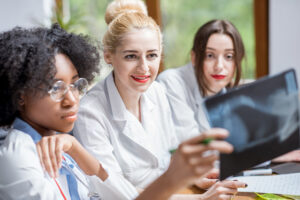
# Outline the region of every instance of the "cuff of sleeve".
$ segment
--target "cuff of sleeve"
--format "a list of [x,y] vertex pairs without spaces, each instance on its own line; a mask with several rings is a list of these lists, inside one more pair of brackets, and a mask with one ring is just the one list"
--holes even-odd
[[139,194],[135,187],[127,181],[124,177],[120,177],[118,174],[107,171],[108,173],[108,178],[104,181],[102,181],[99,177],[95,176],[88,176],[89,181],[90,185],[90,193],[97,193],[101,198],[105,200],[105,199],[124,200],[124,199],[128,200],[135,199],[138,195]]

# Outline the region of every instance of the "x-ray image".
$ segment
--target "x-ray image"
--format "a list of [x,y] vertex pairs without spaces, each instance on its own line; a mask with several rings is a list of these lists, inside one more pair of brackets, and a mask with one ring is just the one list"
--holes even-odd
[[209,122],[212,127],[221,127],[229,130],[230,135],[226,140],[234,145],[234,152],[229,155],[221,154],[221,179],[225,178],[241,171],[295,149],[299,147],[299,102],[298,89],[294,70],[290,70],[277,75],[263,78],[250,84],[227,92],[227,93],[219,95],[206,99],[204,103]]

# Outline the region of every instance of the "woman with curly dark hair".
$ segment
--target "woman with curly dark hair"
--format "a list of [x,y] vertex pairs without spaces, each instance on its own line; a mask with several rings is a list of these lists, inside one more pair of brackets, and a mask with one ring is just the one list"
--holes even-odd
[[[99,71],[99,58],[98,48],[90,43],[88,38],[66,32],[57,25],[53,25],[51,29],[43,28],[26,29],[18,28],[0,34],[0,123],[1,131],[8,134],[0,148],[0,199],[88,199],[88,182],[80,168],[88,175],[96,175],[103,180],[107,179],[108,175],[99,162],[87,153],[74,137],[66,134],[56,135],[56,132],[66,133],[72,130],[78,108],[79,97],[85,93],[88,85]],[[42,157],[55,157],[61,164],[60,175],[54,172],[58,170],[49,163],[45,162],[43,167],[52,171],[51,177],[45,175],[39,160],[38,154]],[[56,146],[62,146],[56,154],[51,154],[51,150]],[[61,144],[65,140],[69,141],[69,146]],[[49,152],[48,156],[41,152]],[[62,151],[66,152],[61,156]],[[48,144],[43,146],[44,142]]]

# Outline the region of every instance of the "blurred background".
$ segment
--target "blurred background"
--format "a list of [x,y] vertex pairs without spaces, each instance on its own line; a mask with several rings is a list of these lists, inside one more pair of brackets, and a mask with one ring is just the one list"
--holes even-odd
[[[243,64],[243,79],[253,79],[280,71],[286,68],[293,67],[298,71],[298,77],[300,77],[300,59],[298,47],[300,44],[299,34],[300,36],[300,0],[294,0],[188,0],[145,0],[150,14],[160,25],[164,36],[164,53],[162,69],[182,66],[189,61],[189,55],[193,40],[194,35],[199,27],[211,19],[228,19],[235,25],[241,34],[246,48],[246,59]],[[100,41],[107,27],[104,20],[104,15],[106,7],[111,0],[4,0],[0,0],[0,31],[4,31],[16,26],[30,27],[39,25],[44,26],[49,26],[54,22],[58,22],[62,27],[71,32],[88,34]],[[102,69],[102,76],[105,76],[110,69]],[[105,67],[105,62],[101,64]]]

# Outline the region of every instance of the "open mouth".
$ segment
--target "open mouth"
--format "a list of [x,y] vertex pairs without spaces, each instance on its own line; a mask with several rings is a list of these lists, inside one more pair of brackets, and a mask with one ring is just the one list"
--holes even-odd
[[210,75],[215,79],[220,80],[225,78],[227,76],[225,75]]
[[137,82],[141,83],[145,83],[150,79],[150,75],[145,75],[137,76],[131,75],[131,76],[133,79],[134,80]]

